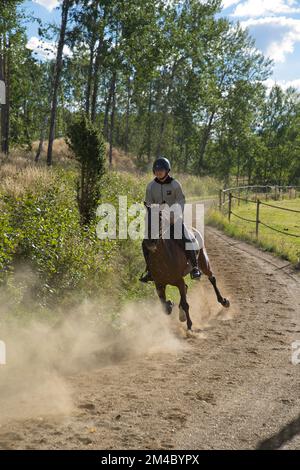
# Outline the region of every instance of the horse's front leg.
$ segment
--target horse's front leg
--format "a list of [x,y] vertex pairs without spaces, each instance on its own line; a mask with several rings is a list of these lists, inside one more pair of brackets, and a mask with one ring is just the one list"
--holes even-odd
[[183,279],[182,278],[180,282],[177,286],[180,292],[180,299],[179,308],[182,308],[184,311],[186,316],[187,326],[188,330],[191,330],[192,326],[192,322],[189,313],[189,305],[187,301],[187,297],[186,295],[187,291],[187,287]]
[[213,286],[215,292],[217,297],[218,302],[223,306],[227,308],[231,305],[230,304],[229,300],[223,297],[220,292],[217,286],[216,279],[211,270],[209,261],[205,248],[200,250],[198,260],[199,266],[201,270],[209,279],[209,280]]
[[166,297],[166,286],[164,285],[159,284],[155,284],[157,293],[163,307],[165,311],[168,315],[172,313],[173,306],[174,306],[173,302],[169,300],[167,302]]

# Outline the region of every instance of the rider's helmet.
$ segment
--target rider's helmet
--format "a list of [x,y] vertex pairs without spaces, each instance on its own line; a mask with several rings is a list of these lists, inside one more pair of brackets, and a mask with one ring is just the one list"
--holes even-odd
[[162,156],[158,158],[157,158],[153,164],[153,173],[157,170],[165,170],[169,173],[170,169],[171,171],[171,166],[169,160],[166,158]]

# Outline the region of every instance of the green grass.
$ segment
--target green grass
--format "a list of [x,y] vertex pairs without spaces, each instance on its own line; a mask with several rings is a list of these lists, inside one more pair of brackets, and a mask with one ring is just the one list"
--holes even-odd
[[[250,242],[257,245],[264,250],[272,252],[296,265],[299,261],[300,255],[300,238],[293,237],[287,234],[295,234],[300,236],[300,214],[273,208],[261,204],[260,209],[260,221],[278,230],[285,232],[285,234],[278,233],[260,224],[258,240],[256,239],[255,228],[255,223],[247,222],[239,219],[232,214],[230,224],[227,216],[221,214],[218,210],[214,209],[209,212],[207,219],[207,223],[220,229],[230,236]],[[256,216],[256,204],[251,202],[247,203],[241,203],[239,206],[235,200],[231,210],[236,214],[247,219],[255,220]],[[300,198],[290,200],[276,201],[270,200],[266,202],[269,204],[300,211]]]

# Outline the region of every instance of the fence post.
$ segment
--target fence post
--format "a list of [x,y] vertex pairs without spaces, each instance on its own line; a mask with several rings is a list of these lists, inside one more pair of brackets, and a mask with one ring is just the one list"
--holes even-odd
[[232,200],[232,196],[231,192],[229,192],[228,209],[228,220],[230,223],[231,216],[231,212]]
[[260,201],[261,200],[257,199],[256,216],[256,238],[258,238],[259,226],[260,220],[259,222],[260,205]]

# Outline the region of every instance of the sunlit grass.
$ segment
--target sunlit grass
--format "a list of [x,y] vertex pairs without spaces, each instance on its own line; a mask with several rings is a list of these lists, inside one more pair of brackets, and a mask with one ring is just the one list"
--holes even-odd
[[[209,212],[207,219],[207,223],[221,229],[227,234],[233,237],[254,243],[267,251],[273,252],[294,264],[299,263],[300,253],[300,213],[296,213],[277,209],[261,204],[260,207],[260,221],[285,233],[283,234],[279,233],[259,224],[259,236],[256,240],[255,223],[247,222],[239,219],[232,214],[230,224],[227,216],[221,214],[218,210],[214,209]],[[241,203],[238,207],[237,202],[233,203],[232,210],[235,214],[248,219],[256,220],[256,203]],[[300,198],[280,201],[267,201],[268,204],[300,211]],[[291,236],[291,234],[298,235],[299,238]]]

